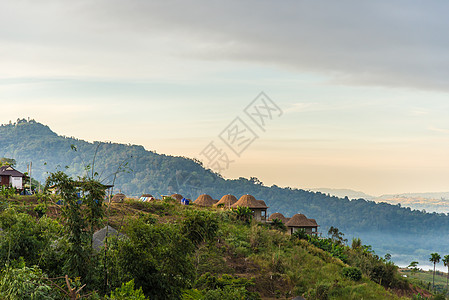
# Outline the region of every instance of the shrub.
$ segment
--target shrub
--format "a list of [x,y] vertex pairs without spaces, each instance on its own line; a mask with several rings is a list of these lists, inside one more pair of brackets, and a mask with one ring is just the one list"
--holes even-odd
[[277,219],[272,220],[271,225],[272,228],[278,230],[282,232],[286,232],[287,231],[287,227],[285,225],[281,220],[276,218]]
[[182,235],[178,228],[170,224],[146,224],[137,219],[131,222],[126,232],[129,238],[125,239],[119,239],[110,245],[108,253],[108,259],[109,281],[113,287],[117,287],[122,283],[134,279],[136,286],[141,287],[144,293],[152,299],[178,299],[184,289],[189,288],[191,283],[191,279],[195,277],[191,255],[194,249],[192,242]]
[[252,210],[247,207],[238,207],[232,210],[235,214],[237,219],[247,224],[250,224],[252,219]]
[[122,284],[122,286],[111,293],[111,295],[110,299],[117,300],[144,300],[146,299],[144,294],[142,290],[142,288],[136,289],[135,290],[134,284],[134,280]]
[[254,279],[250,279],[235,277],[224,273],[221,277],[214,276],[209,273],[205,273],[198,279],[196,283],[196,287],[203,289],[208,290],[205,295],[204,299],[236,299],[257,300],[261,297],[256,293],[248,291],[248,288],[254,286]]
[[344,267],[342,270],[343,276],[355,281],[359,281],[362,277],[362,273],[359,268],[355,267]]
[[246,297],[245,296],[246,290],[243,288],[235,288],[228,286],[227,286],[222,289],[220,288],[212,290],[207,291],[204,296],[203,300],[213,300],[222,299],[231,300],[250,299]]
[[196,210],[198,211],[194,211],[185,218],[182,224],[181,231],[184,235],[196,245],[206,241],[210,241],[215,238],[219,227],[218,222],[216,218],[212,213],[204,211],[200,211]]
[[302,229],[296,230],[291,236],[293,237],[291,238],[303,240],[308,240],[309,236],[306,234],[305,230],[301,228]]
[[50,286],[43,281],[44,276],[39,268],[35,266],[30,268],[25,266],[22,261],[22,265],[16,268],[8,266],[2,271],[0,283],[0,295],[1,299],[23,300],[30,299],[44,299],[48,300],[53,299],[57,299],[54,294]]

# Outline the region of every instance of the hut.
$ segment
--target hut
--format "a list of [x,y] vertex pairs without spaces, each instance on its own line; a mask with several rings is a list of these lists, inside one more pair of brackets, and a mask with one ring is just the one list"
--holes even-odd
[[296,230],[304,229],[307,234],[318,234],[317,229],[319,225],[318,225],[314,219],[309,219],[303,214],[296,214],[285,224],[288,228],[287,232],[292,235]]
[[287,223],[289,219],[288,219],[283,215],[280,213],[274,213],[269,216],[268,221],[272,221],[276,219],[278,219],[283,222],[282,223],[286,224]]
[[114,195],[111,200],[113,202],[123,202],[126,197],[127,196],[121,193],[118,193]]
[[213,206],[217,206],[221,205],[226,208],[230,208],[232,205],[238,201],[236,197],[233,195],[227,194],[229,195],[225,195]]
[[172,194],[170,197],[176,200],[180,203],[181,203],[181,201],[184,197],[182,195],[175,193],[177,194]]
[[117,236],[123,236],[123,234],[119,233],[117,230],[112,227],[108,225],[94,233],[92,239],[92,245],[93,249],[97,251],[102,247],[104,246],[105,239],[108,237]]
[[202,194],[194,201],[194,205],[195,204],[199,206],[203,206],[208,207],[213,206],[216,202],[211,196],[206,194]]
[[257,200],[251,195],[244,195],[240,197],[240,198],[237,202],[230,206],[233,208],[242,207],[247,207],[251,209],[252,210],[253,218],[257,221],[265,222],[267,214],[266,213],[268,208],[263,200]]
[[4,186],[6,187],[10,186],[20,190],[23,190],[25,182],[29,177],[13,168],[12,166],[8,165],[4,166],[0,166],[0,186]]
[[154,197],[150,194],[142,194],[140,198],[138,199],[141,200],[139,201],[146,202],[154,200]]

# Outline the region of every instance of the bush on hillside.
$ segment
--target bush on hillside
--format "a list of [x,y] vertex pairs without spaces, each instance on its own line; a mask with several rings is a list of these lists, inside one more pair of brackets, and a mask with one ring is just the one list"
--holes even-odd
[[359,268],[355,267],[344,267],[342,270],[343,277],[344,276],[355,281],[359,281],[362,277],[362,273]]

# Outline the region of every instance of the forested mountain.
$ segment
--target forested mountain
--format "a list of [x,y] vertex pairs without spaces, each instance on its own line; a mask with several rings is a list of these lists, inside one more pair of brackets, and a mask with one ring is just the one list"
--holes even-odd
[[362,199],[352,200],[330,196],[323,193],[307,191],[295,188],[283,188],[276,186],[267,187],[256,178],[224,179],[218,174],[204,168],[200,162],[184,157],[174,157],[145,150],[143,146],[100,142],[91,143],[71,137],[58,136],[49,127],[34,121],[19,120],[15,123],[0,126],[0,157],[15,158],[19,170],[25,171],[27,162],[33,161],[33,177],[43,183],[48,173],[60,169],[74,176],[84,174],[86,166],[92,166],[95,157],[94,170],[103,183],[111,183],[116,173],[115,191],[120,190],[128,196],[138,196],[143,193],[150,193],[155,195],[179,193],[194,200],[199,194],[206,193],[217,199],[228,192],[239,197],[244,194],[252,194],[258,199],[264,199],[269,207],[269,213],[280,212],[288,217],[299,212],[317,220],[324,234],[331,225],[337,227],[349,237],[360,236],[382,251],[394,252],[401,247],[403,254],[416,255],[429,251],[443,251],[447,246],[449,227],[449,216],[443,213],[426,213],[397,205],[369,201]]

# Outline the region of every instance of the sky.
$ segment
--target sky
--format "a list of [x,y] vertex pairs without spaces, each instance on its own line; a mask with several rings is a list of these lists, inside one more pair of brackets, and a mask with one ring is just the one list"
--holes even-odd
[[[282,1],[154,1],[133,0],[15,1],[0,0],[0,124],[29,117],[47,125],[58,134],[93,141],[109,141],[142,145],[147,149],[160,153],[197,158],[227,178],[258,177],[264,184],[304,188],[349,188],[375,195],[391,193],[449,191],[449,36],[448,2],[443,1]],[[231,128],[243,130],[255,137],[234,152],[229,144]],[[225,153],[229,164],[219,166],[211,161],[211,144],[222,159]],[[258,108],[265,123],[261,128],[245,111]],[[234,127],[236,120],[247,127]]]

